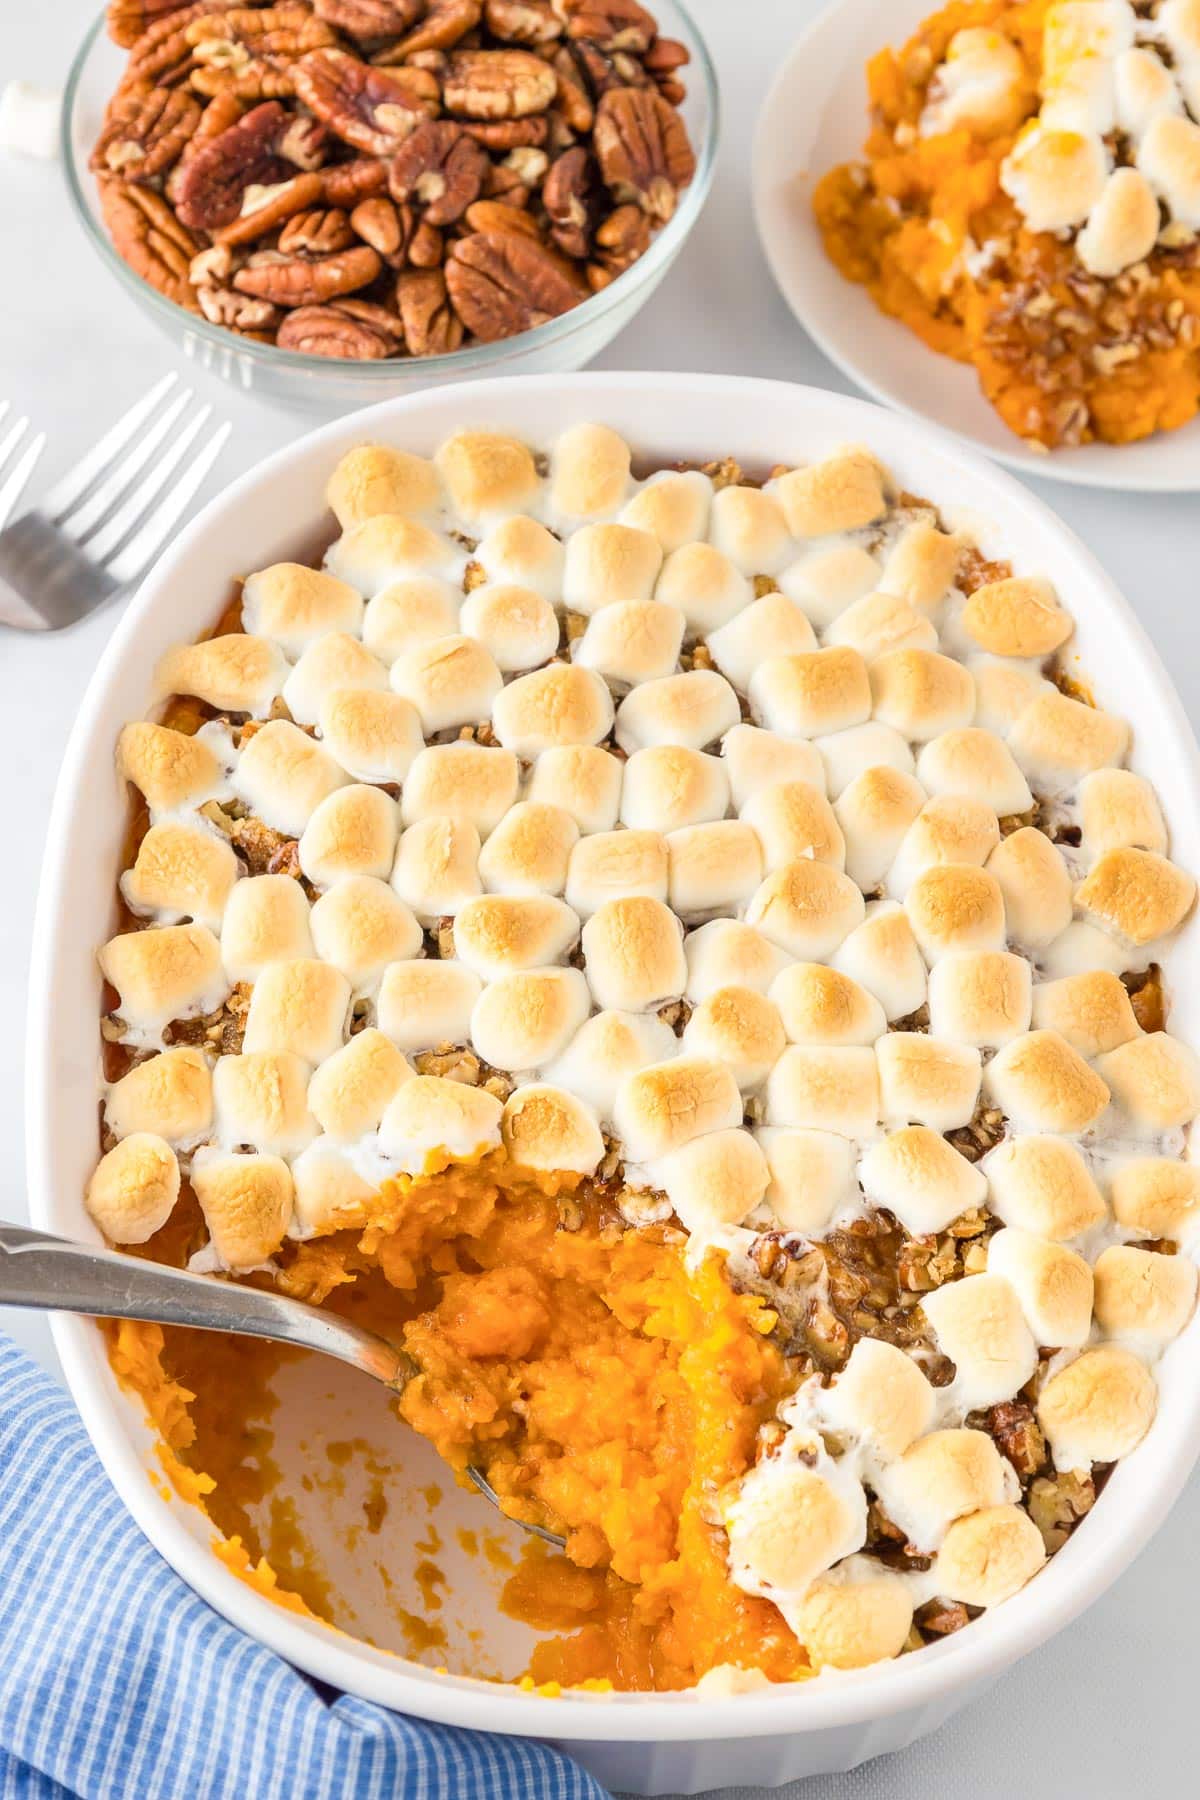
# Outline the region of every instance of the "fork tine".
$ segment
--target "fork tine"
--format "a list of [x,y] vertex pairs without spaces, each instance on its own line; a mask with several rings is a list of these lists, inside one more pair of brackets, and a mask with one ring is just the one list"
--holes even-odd
[[[83,502],[58,517],[59,528],[81,545],[114,509],[139,500],[139,491],[134,485],[135,479],[151,460],[193,398],[193,391],[189,389],[175,397],[142,438],[137,439],[121,458],[113,462]],[[94,544],[88,546],[89,552],[102,559],[121,539],[108,537],[107,530],[98,534]],[[141,507],[135,505],[134,517],[126,522],[125,532],[131,528]],[[97,547],[100,536],[105,538],[105,549]]]
[[[24,416],[16,421],[0,441],[0,468],[1,470],[16,448],[30,423],[28,416]],[[6,402],[4,411],[8,410]]]
[[[7,524],[8,518],[45,446],[46,433],[39,433],[25,449],[18,463],[0,486],[0,531]],[[0,466],[5,459],[0,455]]]
[[226,422],[214,434],[157,509],[108,567],[110,575],[122,584],[134,581],[158,552],[185,511],[223,449],[232,431],[232,423]]
[[172,370],[158,382],[115,423],[72,469],[68,471],[44,498],[40,509],[47,518],[56,520],[82,497],[153,411],[178,378]]
[[[87,554],[102,564],[115,554],[142,522],[148,519],[153,503],[179,465],[211,415],[211,405],[204,405],[193,417],[163,454],[147,478],[132,488],[112,515],[87,543]],[[170,412],[177,412],[174,402]]]

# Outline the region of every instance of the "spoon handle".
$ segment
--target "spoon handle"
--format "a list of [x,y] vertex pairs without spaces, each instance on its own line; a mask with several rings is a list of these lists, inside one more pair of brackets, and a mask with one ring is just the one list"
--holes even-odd
[[335,1356],[399,1391],[416,1370],[411,1358],[380,1337],[317,1307],[269,1292],[101,1248],[79,1244],[26,1227],[0,1222],[0,1304],[146,1321],[236,1333],[296,1345]]

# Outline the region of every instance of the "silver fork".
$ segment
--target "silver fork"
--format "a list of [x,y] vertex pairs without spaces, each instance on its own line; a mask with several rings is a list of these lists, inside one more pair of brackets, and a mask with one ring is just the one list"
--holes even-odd
[[28,417],[5,429],[9,403],[0,404],[0,624],[31,631],[52,631],[74,624],[135,583],[147,569],[185,513],[231,433],[231,424],[223,423],[194,450],[211,418],[212,408],[205,404],[185,419],[194,397],[191,388],[172,394],[178,378],[170,372],[137,401],[51,489],[34,509],[7,524],[45,446],[45,432],[27,441]]

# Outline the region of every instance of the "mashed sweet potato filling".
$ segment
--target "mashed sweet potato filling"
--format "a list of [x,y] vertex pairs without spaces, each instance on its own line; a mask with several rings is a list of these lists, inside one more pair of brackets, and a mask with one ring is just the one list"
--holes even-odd
[[[421,1369],[398,1402],[401,1417],[430,1440],[463,1484],[468,1463],[483,1469],[511,1517],[544,1525],[568,1537],[565,1557],[530,1541],[503,1598],[506,1612],[551,1635],[537,1647],[528,1673],[538,1682],[608,1682],[625,1690],[689,1686],[718,1663],[758,1666],[775,1681],[807,1673],[805,1654],[773,1605],[741,1592],[730,1582],[716,1496],[753,1463],[756,1435],[793,1383],[770,1336],[776,1316],[761,1298],[735,1292],[715,1255],[692,1272],[684,1262],[682,1234],[666,1225],[630,1230],[591,1187],[522,1175],[498,1152],[481,1162],[387,1184],[370,1226],[288,1247],[273,1282],[281,1291],[340,1309],[408,1348]],[[118,1377],[140,1394],[165,1443],[168,1472],[183,1495],[203,1506],[226,1538],[225,1560],[276,1597],[328,1618],[331,1598],[289,1531],[285,1504],[267,1543],[250,1517],[250,1503],[268,1498],[275,1475],[267,1446],[247,1464],[246,1449],[269,1402],[269,1381],[286,1352],[250,1341],[122,1323],[110,1335]],[[182,1206],[167,1229],[143,1248],[159,1260],[184,1261],[200,1221]]]

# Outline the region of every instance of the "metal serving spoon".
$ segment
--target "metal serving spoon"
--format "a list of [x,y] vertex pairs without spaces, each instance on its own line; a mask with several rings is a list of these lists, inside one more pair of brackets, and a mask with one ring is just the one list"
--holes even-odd
[[[398,1395],[420,1369],[412,1357],[381,1337],[321,1308],[256,1288],[63,1239],[22,1226],[0,1223],[0,1304],[222,1331],[285,1343],[330,1355],[364,1372]],[[473,1466],[466,1471],[477,1489],[498,1509],[500,1500],[482,1472]],[[537,1525],[514,1521],[527,1531],[557,1548],[565,1548],[565,1539]]]

